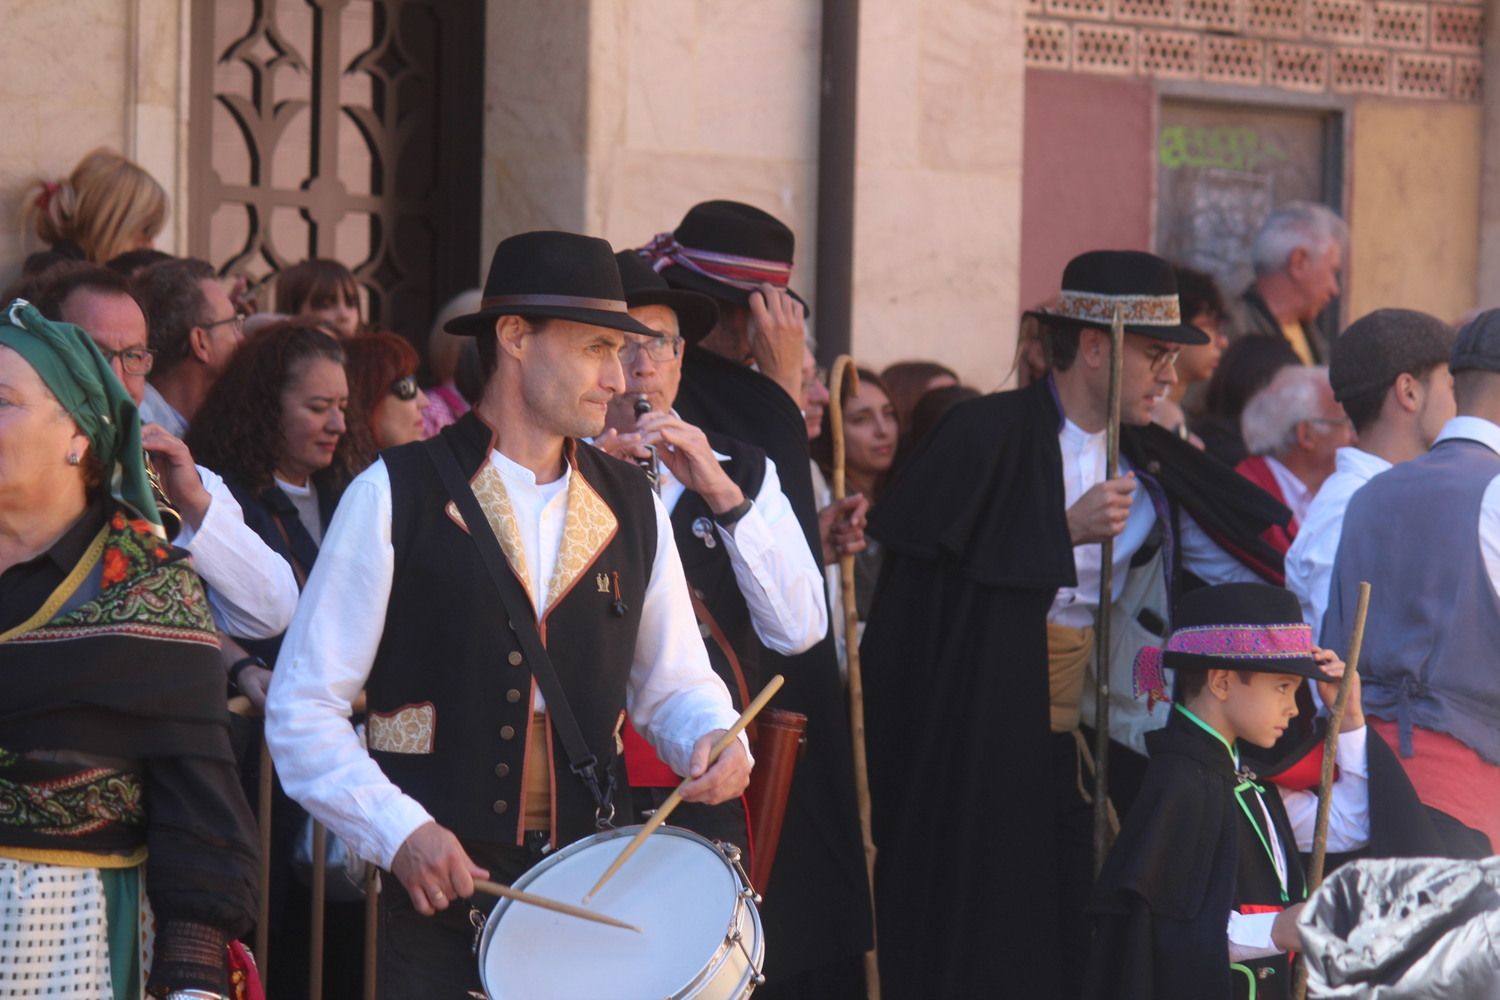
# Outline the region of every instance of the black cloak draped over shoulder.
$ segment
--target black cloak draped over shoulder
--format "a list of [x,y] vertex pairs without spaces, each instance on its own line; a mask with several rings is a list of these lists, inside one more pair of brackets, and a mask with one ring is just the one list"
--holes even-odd
[[[1060,962],[1050,780],[1046,616],[1058,588],[1076,584],[1058,436],[1062,417],[1049,381],[955,405],[902,468],[874,513],[868,530],[885,546],[885,558],[861,648],[877,865],[875,888],[883,994],[889,1000],[928,1000],[977,996],[1054,996]],[[1215,539],[1268,575],[1281,569],[1277,556],[1257,549],[1259,531],[1289,513],[1256,487],[1161,428],[1142,427],[1122,433],[1122,451]]]
[[[768,997],[782,984],[811,971],[839,964],[854,970],[849,989],[863,995],[858,979],[859,956],[869,949],[872,938],[869,891],[854,791],[852,750],[846,702],[831,633],[803,654],[789,657],[761,648],[761,676],[785,675],[785,684],[772,706],[808,715],[806,750],[797,764],[774,868],[761,910],[767,938]],[[821,566],[821,548],[812,485],[805,421],[789,395],[768,377],[695,346],[684,354],[682,384],[674,407],[687,422],[760,447],[775,464],[782,488],[798,518],[815,559]]]

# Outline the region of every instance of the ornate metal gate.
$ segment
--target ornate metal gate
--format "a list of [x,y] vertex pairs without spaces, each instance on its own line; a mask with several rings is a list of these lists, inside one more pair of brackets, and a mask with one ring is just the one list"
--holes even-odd
[[359,279],[370,321],[419,337],[445,298],[477,282],[479,267],[479,187],[482,125],[484,8],[481,0],[199,0],[193,4],[189,249],[227,274],[243,274],[256,283],[309,256],[336,258],[350,267]]

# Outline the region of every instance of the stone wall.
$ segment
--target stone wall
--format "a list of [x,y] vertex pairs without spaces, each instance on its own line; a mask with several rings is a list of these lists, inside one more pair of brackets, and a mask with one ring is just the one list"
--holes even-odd
[[72,0],[68,3],[12,3],[5,6],[5,25],[12,58],[0,81],[0,107],[5,108],[6,140],[0,147],[0,283],[7,283],[16,275],[24,255],[39,248],[33,236],[20,230],[21,201],[29,186],[39,179],[56,180],[66,176],[83,155],[102,145],[124,153],[146,167],[167,188],[174,209],[157,243],[169,251],[179,243],[184,174],[181,157],[185,115],[180,113],[182,61],[187,0]]
[[[692,203],[717,197],[746,201],[777,215],[799,237],[793,285],[812,301],[816,326],[814,276],[820,9],[805,0],[652,0],[596,0],[587,7],[520,0],[491,6],[489,65],[504,67],[487,82],[485,209],[487,247],[506,233],[541,225],[576,227],[604,236],[618,247],[637,245],[675,225]],[[862,3],[852,349],[861,361],[878,366],[907,357],[936,357],[982,386],[1001,382],[1013,353],[1019,242],[1022,17],[1016,5],[962,0],[885,0]]]

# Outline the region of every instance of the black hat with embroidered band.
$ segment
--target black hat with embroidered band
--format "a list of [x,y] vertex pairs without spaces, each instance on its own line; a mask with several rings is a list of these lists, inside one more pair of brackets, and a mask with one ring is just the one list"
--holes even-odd
[[696,292],[673,288],[638,251],[623,251],[615,254],[628,306],[634,308],[655,305],[667,306],[677,314],[680,335],[687,344],[695,344],[712,331],[718,321],[719,313],[717,304],[709,296]]
[[630,317],[619,270],[610,244],[602,239],[558,231],[533,231],[509,237],[496,247],[478,311],[451,319],[444,327],[447,333],[471,337],[493,329],[496,319],[505,315],[562,319],[653,337],[661,335]]
[[1025,313],[1045,321],[1060,321],[1110,330],[1116,308],[1120,308],[1125,332],[1164,341],[1190,346],[1209,344],[1208,335],[1182,320],[1174,270],[1169,262],[1155,255],[1139,251],[1103,250],[1086,252],[1072,259],[1064,269],[1060,294],[1051,306]]

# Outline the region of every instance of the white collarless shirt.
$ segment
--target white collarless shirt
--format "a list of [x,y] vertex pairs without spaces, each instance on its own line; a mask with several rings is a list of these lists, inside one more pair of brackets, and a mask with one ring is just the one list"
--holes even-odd
[[[1087,491],[1105,480],[1106,464],[1105,432],[1087,433],[1067,419],[1059,433],[1066,507],[1071,508]],[[1073,587],[1060,588],[1048,613],[1047,622],[1077,628],[1093,627],[1098,607],[1102,550],[1099,542],[1073,546],[1077,584]],[[1178,518],[1183,565],[1206,583],[1257,582],[1259,577],[1219,547],[1184,509]],[[1112,601],[1119,599],[1123,593],[1131,560],[1145,543],[1158,516],[1145,485],[1137,481],[1124,530],[1115,538],[1113,552]],[[1121,475],[1131,470],[1127,458],[1120,456]]]
[[1357,490],[1375,476],[1392,467],[1386,460],[1356,447],[1348,446],[1336,450],[1336,471],[1322,485],[1308,506],[1305,517],[1299,517],[1298,533],[1285,558],[1286,587],[1298,597],[1304,619],[1318,635],[1327,606],[1332,572],[1342,531],[1342,524],[1350,499]]

